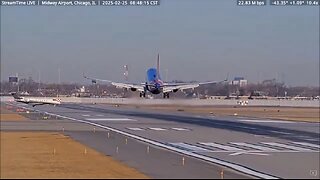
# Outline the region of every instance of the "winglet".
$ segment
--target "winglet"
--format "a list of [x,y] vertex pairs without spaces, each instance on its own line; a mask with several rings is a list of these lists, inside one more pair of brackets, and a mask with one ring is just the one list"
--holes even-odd
[[98,82],[94,79],[90,78],[86,76],[85,75],[83,72],[83,77],[92,81],[93,85],[94,84]]

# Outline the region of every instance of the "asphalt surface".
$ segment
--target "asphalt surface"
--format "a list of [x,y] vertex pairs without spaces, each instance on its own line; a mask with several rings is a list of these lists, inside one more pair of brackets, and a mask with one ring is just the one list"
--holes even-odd
[[[84,131],[65,130],[65,133],[81,142],[126,162],[152,177],[159,178],[183,178],[187,177],[202,178],[219,178],[219,171],[221,174],[221,166],[214,166],[210,162],[214,161],[226,163],[229,168],[223,168],[230,173],[229,177],[245,177],[239,174],[235,174],[231,169],[236,169],[245,173],[252,171],[263,175],[254,177],[305,178],[319,179],[319,149],[319,123],[294,122],[265,119],[233,117],[194,116],[186,115],[182,112],[172,113],[162,113],[155,111],[136,109],[124,109],[116,107],[101,105],[79,104],[66,104],[57,107],[47,106],[38,106],[34,108],[38,111],[52,113],[52,117],[57,117],[55,121],[66,121],[58,119],[67,119],[78,126],[86,124],[93,131],[92,125],[96,126],[95,134]],[[151,141],[151,148],[159,151],[155,157],[149,159],[142,155],[134,154],[144,152]],[[111,138],[106,138],[106,132],[119,134],[113,141],[113,145],[109,147],[106,143],[101,143]],[[193,162],[188,171],[182,172],[187,163]],[[158,172],[160,167],[166,166],[164,172]],[[180,153],[172,153],[161,148],[173,150]],[[182,166],[182,156],[185,157],[185,165]],[[124,148],[129,144],[133,144],[129,149]],[[126,155],[119,156],[123,149]],[[118,154],[113,148],[118,146]],[[127,145],[123,142],[127,138]],[[160,166],[154,165],[156,161]],[[181,171],[179,164],[183,167]],[[190,156],[199,158],[191,158]]]
[[222,178],[243,179],[254,178],[240,173],[221,166],[206,162],[177,153],[132,139],[114,132],[83,123],[67,120],[54,116],[50,116],[43,113],[29,111],[28,113],[24,112],[20,112],[20,114],[27,117],[32,120],[16,121],[1,121],[1,131],[11,132],[24,131],[30,131],[59,132],[108,156],[110,156],[136,169],[152,178],[165,178],[192,179],[199,178],[203,179]]

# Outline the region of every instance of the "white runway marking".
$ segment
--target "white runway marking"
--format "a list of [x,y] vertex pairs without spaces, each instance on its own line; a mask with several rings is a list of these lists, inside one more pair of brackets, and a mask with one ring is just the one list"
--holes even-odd
[[96,116],[101,117],[105,116],[102,114],[97,114]]
[[166,131],[168,129],[161,128],[157,128],[149,127],[149,129],[157,131]]
[[144,129],[138,128],[130,128],[128,127],[127,129],[135,131],[144,131]]
[[85,120],[94,121],[137,121],[137,120],[126,118],[88,118]]
[[267,145],[279,147],[283,148],[290,149],[298,151],[312,151],[314,150],[299,147],[293,146],[288,145],[279,143],[269,142],[262,142],[262,144],[266,144]]
[[81,116],[87,117],[91,116],[89,114],[85,114]]
[[305,146],[319,148],[320,150],[320,145],[313,144],[300,142],[291,142],[293,143]]
[[177,131],[190,131],[190,129],[182,128],[170,128]]
[[291,135],[291,133],[289,133],[278,131],[270,131],[272,132],[280,134],[289,135]]
[[284,121],[270,120],[240,120],[238,121],[247,122],[262,123],[298,123],[296,122]]
[[201,147],[196,146],[187,144],[185,143],[171,143],[169,144],[175,147],[181,148],[188,151],[193,152],[209,152],[212,151]]
[[257,155],[264,156],[268,156],[269,154],[260,153],[252,152],[236,152],[228,155],[233,156],[240,155],[244,154],[249,155]]
[[243,126],[239,126],[239,128],[249,129],[252,130],[256,130],[256,128],[249,127]]
[[[304,152],[320,152],[315,150],[314,150],[295,146],[283,144],[275,142],[260,142],[260,143],[271,146],[272,147],[267,147],[260,145],[242,142],[228,142],[231,144],[235,146],[236,147],[226,145],[224,144],[213,142],[209,142],[203,143],[205,142],[201,142],[197,143],[199,144],[217,149],[223,149],[221,150],[213,150],[210,152],[223,153],[228,153],[232,152],[233,154],[232,155],[250,154],[259,153],[275,153],[273,152],[280,153],[286,153],[291,152],[289,153]],[[308,145],[312,147],[316,147],[318,146],[312,144],[306,143],[299,143],[306,146]],[[242,149],[243,147],[252,148],[247,150],[246,149]],[[280,148],[285,148],[282,150],[276,149],[280,147]],[[297,145],[296,141],[291,143],[296,143]],[[258,155],[260,154],[255,154]]]
[[162,131],[172,130],[179,131],[190,131],[190,129],[184,128],[171,128],[169,129],[157,127],[149,127],[148,129],[137,127],[127,127],[127,129],[137,131],[147,130]]
[[232,144],[242,146],[251,148],[263,151],[272,151],[270,152],[274,151],[278,151],[277,149],[267,148],[269,147],[260,146],[252,144],[247,143],[243,143],[229,142]]
[[210,143],[212,142],[208,143],[200,142],[199,144],[212,147],[228,151],[247,151],[244,149],[242,149],[230,146],[223,145],[215,143]]

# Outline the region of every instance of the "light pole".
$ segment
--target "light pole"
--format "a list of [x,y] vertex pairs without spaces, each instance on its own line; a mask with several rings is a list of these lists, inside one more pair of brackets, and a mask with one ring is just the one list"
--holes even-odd
[[58,84],[57,97],[59,97],[59,93],[61,80],[61,70],[62,69],[58,68]]
[[165,69],[166,74],[166,78],[165,81],[168,82],[168,69]]
[[38,70],[38,90],[40,93],[40,87],[41,79],[40,77],[41,73],[40,75],[40,70]]
[[17,81],[17,87],[18,85],[17,90],[18,95],[19,93],[19,80],[18,73],[16,73]]

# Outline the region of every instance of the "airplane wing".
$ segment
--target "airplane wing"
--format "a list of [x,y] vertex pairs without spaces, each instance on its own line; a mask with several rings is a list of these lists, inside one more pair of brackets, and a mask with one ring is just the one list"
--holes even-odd
[[33,107],[41,105],[49,104],[47,103],[30,103]]
[[189,89],[198,87],[200,85],[198,84],[191,84],[177,85],[173,85],[169,84],[171,85],[164,85],[163,88],[163,92],[165,93],[174,91],[175,92],[179,90]]
[[132,89],[132,88],[137,90],[141,92],[144,92],[144,86],[136,84],[124,83],[120,83],[112,82],[110,83],[118,88]]
[[187,84],[189,83],[172,84],[164,84],[163,87],[163,92],[165,93],[174,91],[175,92],[179,90],[182,90],[195,88],[201,86],[199,85],[212,84],[216,84],[220,83],[225,82],[228,80],[226,79],[222,81],[210,81],[198,83],[191,83]]
[[85,76],[83,77],[92,81],[92,83],[97,83],[97,81],[105,82],[110,83],[118,88],[132,89],[136,89],[138,91],[143,92],[145,91],[144,87],[145,86],[141,84],[125,83],[121,83],[115,82],[108,80],[93,78]]

